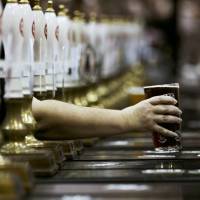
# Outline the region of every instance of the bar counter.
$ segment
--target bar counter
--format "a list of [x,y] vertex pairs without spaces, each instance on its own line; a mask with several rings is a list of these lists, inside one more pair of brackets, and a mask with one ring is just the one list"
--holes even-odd
[[137,199],[141,200],[146,199],[168,199],[172,200],[195,199],[200,199],[200,193],[199,189],[200,183],[200,144],[200,135],[196,132],[183,133],[183,150],[179,153],[158,153],[153,150],[153,146],[150,133],[146,137],[135,134],[128,134],[124,137],[120,136],[104,139],[100,139],[94,146],[85,148],[83,153],[73,160],[66,160],[61,170],[55,176],[48,178],[37,178],[35,187],[32,192],[27,198],[27,200],[54,200],[66,200],[70,199],[75,200],[110,200],[115,199],[122,200]]

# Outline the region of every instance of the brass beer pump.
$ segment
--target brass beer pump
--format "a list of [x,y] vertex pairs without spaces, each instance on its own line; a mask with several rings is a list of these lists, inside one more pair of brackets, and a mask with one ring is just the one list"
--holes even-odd
[[[45,150],[51,152],[55,158],[55,161],[57,162],[53,164],[55,165],[57,163],[60,166],[62,166],[64,159],[63,148],[58,145],[54,145],[37,140],[33,135],[35,130],[35,122],[31,109],[32,97],[30,103],[25,105],[25,107],[24,111],[22,115],[24,120],[23,122],[27,125],[28,125],[29,131],[30,134],[26,136],[26,145],[31,148],[33,148],[37,150]],[[35,57],[35,61],[33,67],[38,67],[40,70],[37,69],[37,73],[34,73],[33,88],[33,95],[40,100],[44,100],[45,99],[47,94],[45,86],[45,74],[42,72],[45,71],[41,68],[45,66],[37,66],[43,64],[45,64],[38,61],[38,59],[43,55],[38,55],[41,54],[41,45],[44,45],[44,43],[38,44],[35,41],[34,51]],[[43,12],[39,4],[39,1],[36,1],[34,6],[33,11],[39,12]],[[32,70],[35,72],[35,69]],[[37,21],[34,22],[37,23]]]
[[[26,137],[26,141],[27,145],[33,148],[40,149],[44,149],[52,151],[56,159],[56,162],[59,164],[60,168],[63,164],[64,159],[65,161],[65,156],[67,157],[68,154],[72,155],[71,154],[72,149],[71,144],[67,144],[63,145],[59,144],[59,142],[44,141],[37,140],[36,138],[31,135],[30,135]],[[42,100],[48,99],[51,95],[49,94],[53,94],[53,91],[48,91],[47,93],[46,84],[46,78],[45,73],[43,68],[39,71],[39,73],[34,74],[34,81],[33,94],[37,99]],[[45,43],[37,44],[35,40],[35,46],[34,51],[35,57],[35,67],[37,67],[36,65],[41,65],[45,63],[44,60],[41,64],[41,60],[43,60],[45,56],[40,53],[42,52],[41,48],[44,48],[45,44],[46,41],[43,42]],[[33,11],[42,13],[42,9],[40,5],[38,0],[35,1],[35,6],[33,7]],[[51,12],[55,12],[54,11],[52,7],[52,3],[51,0],[48,4],[47,12]],[[42,67],[46,68],[44,67],[46,66],[41,66]],[[35,131],[36,135],[38,134]]]
[[17,200],[22,199],[25,195],[25,190],[24,192],[23,186],[19,178],[20,177],[15,176],[15,175],[3,172],[0,171],[0,199],[5,200]]
[[[32,173],[28,164],[29,163],[18,163],[10,160],[4,156],[3,157],[0,153],[0,199],[17,199],[22,198],[22,197],[25,193],[23,192],[29,192],[31,189],[33,185],[33,178]],[[5,61],[2,61],[0,67],[0,124],[1,124],[5,117],[6,111],[4,98],[5,88]],[[6,7],[6,11],[7,11],[11,8],[16,6],[18,2],[14,1],[9,1],[6,3],[11,4]],[[3,144],[3,138],[1,130],[0,133],[0,148]]]
[[[72,141],[58,141],[54,140],[54,141],[44,141],[45,144],[58,145],[60,145],[62,147],[64,154],[67,159],[74,159],[77,155],[76,146],[75,148],[75,143]],[[64,88],[65,90],[64,84],[64,80],[62,86],[63,87],[57,87],[55,98],[58,100],[60,100],[64,101],[66,97],[64,94]],[[58,16],[65,17],[67,17],[67,12],[69,11],[65,9],[64,5],[59,5],[59,11]],[[56,80],[59,81],[61,83],[62,81],[60,80]],[[58,76],[58,78],[61,78],[61,76]],[[70,51],[70,49],[67,50]],[[56,132],[55,135],[57,134]],[[47,139],[48,140],[48,136]]]
[[16,162],[12,161],[5,157],[0,155],[0,173],[9,173],[14,174],[14,175],[19,177],[19,179],[21,182],[23,187],[26,192],[30,192],[32,189],[34,185],[34,180],[33,176],[32,171],[29,164],[25,162],[19,163],[21,162]]
[[[61,141],[51,140],[51,138],[47,135],[52,135],[52,133],[48,132],[45,133],[45,135],[40,134],[40,132],[36,132],[35,135],[36,138],[43,141],[41,142],[44,144],[55,145],[59,145],[63,148],[65,157],[68,159],[73,159],[77,156],[77,152],[75,144],[73,141]],[[48,8],[48,12],[54,12],[53,10],[51,0],[48,5],[52,6]],[[54,133],[55,139],[56,137],[56,135],[60,133]],[[59,136],[58,137],[59,139]]]
[[[29,131],[29,135],[27,136],[26,137],[26,143],[28,147],[31,147],[37,149],[45,150],[49,151],[53,153],[56,161],[59,165],[61,165],[64,158],[63,159],[62,153],[62,149],[59,148],[61,147],[55,147],[48,145],[49,146],[41,144],[42,143],[38,141],[37,145],[36,145],[32,143],[30,141],[34,140],[33,135],[33,133],[35,129],[35,125],[36,123],[32,114],[31,108],[32,100],[32,95],[28,96],[26,95],[27,102],[28,103],[24,104],[24,108],[22,113],[23,119],[24,124],[25,124]],[[39,1],[36,6],[35,10],[39,11]],[[30,4],[29,3],[27,0],[23,0],[23,4],[24,3]],[[28,74],[31,76],[28,78],[32,79],[31,74]],[[44,87],[43,86],[42,83],[40,88]],[[35,54],[37,54],[37,53],[38,52],[34,51]],[[39,78],[43,78],[42,76]],[[36,20],[35,23],[37,23]],[[32,138],[32,140],[29,139]],[[42,91],[44,94],[43,90]],[[36,56],[38,55],[34,55]],[[23,89],[25,89],[24,87]],[[29,142],[27,142],[28,140]],[[36,27],[36,24],[35,25]]]
[[[15,162],[10,160],[4,156],[0,155],[0,173],[11,173],[18,177],[25,191],[28,192],[32,189],[33,185],[33,176],[32,172],[28,163],[23,163]],[[0,109],[1,111],[5,108],[3,96],[4,94],[4,86],[2,81],[1,84],[1,93],[2,91],[0,105],[1,109]],[[0,146],[3,145],[3,138],[1,132],[0,133]],[[6,190],[12,192],[12,189],[9,188],[9,185],[7,185],[8,189],[7,187]],[[1,116],[1,119],[5,118],[3,117],[5,116]],[[3,181],[0,185],[4,185]],[[0,113],[0,115],[3,115],[3,112]],[[1,80],[3,79],[2,77]]]
[[[54,162],[54,158],[51,152],[43,151],[37,151],[31,148],[27,147],[25,142],[25,138],[29,133],[29,131],[23,122],[23,115],[22,111],[24,108],[24,103],[29,104],[31,100],[23,95],[22,84],[22,66],[25,64],[22,62],[20,62],[14,59],[10,61],[7,54],[6,68],[10,73],[8,73],[5,78],[5,93],[4,97],[6,105],[6,115],[1,126],[1,131],[3,135],[5,143],[1,146],[0,153],[14,160],[21,162],[25,161],[29,163],[33,169],[34,173],[38,175],[52,175],[57,171],[58,167],[57,165],[50,165]],[[21,4],[25,4],[28,2],[22,1]],[[19,10],[17,9],[13,12],[18,12]],[[19,69],[18,70],[17,74],[15,69]],[[30,122],[28,118],[27,122]],[[21,48],[18,51],[20,52]]]
[[[10,98],[6,99],[5,98],[7,111],[6,116],[2,124],[1,128],[3,135],[5,139],[5,143],[1,148],[0,152],[4,155],[14,160],[19,161],[23,161],[29,162],[34,171],[36,175],[50,175],[55,174],[58,168],[56,164],[51,164],[56,162],[54,157],[52,153],[44,150],[40,151],[34,149],[27,146],[25,142],[25,138],[29,133],[30,130],[28,130],[22,120],[22,115],[23,102],[27,100],[22,97],[23,98]],[[17,81],[20,82],[20,79]]]

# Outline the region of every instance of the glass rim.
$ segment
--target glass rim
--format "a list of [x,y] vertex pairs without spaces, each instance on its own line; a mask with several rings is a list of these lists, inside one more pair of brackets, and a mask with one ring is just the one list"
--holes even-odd
[[145,89],[154,88],[165,88],[163,87],[172,88],[179,88],[180,87],[179,83],[172,83],[170,84],[164,84],[156,85],[146,86],[142,87]]

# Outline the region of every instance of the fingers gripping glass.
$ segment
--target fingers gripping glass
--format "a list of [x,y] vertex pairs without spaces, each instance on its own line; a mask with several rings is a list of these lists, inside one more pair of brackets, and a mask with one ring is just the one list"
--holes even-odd
[[[153,136],[153,140],[156,152],[157,151],[162,151],[175,152],[180,151],[182,147],[181,142],[181,135],[180,133],[181,125],[176,123],[161,123],[163,124],[158,124],[165,128],[178,134],[178,137],[170,137],[164,136],[157,132],[153,132],[152,134]],[[177,102],[176,106],[179,107],[179,84],[177,83],[174,83],[172,84],[159,85],[151,86],[144,87],[145,97],[147,99],[152,97],[157,96],[163,95],[170,96],[176,99],[178,101]]]

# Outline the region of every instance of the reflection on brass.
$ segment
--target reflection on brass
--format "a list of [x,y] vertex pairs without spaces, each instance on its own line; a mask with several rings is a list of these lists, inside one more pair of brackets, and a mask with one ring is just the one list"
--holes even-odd
[[88,88],[85,83],[79,90],[79,96],[81,103],[82,106],[88,106],[88,102],[85,93],[86,95],[86,93],[88,89]]
[[55,158],[52,152],[51,151],[43,150],[37,150],[27,151],[27,150],[23,152],[18,153],[20,154],[14,153],[5,154],[6,156],[14,161],[21,162],[28,162],[33,170],[34,174],[37,176],[51,176],[58,172],[58,166],[55,160]]
[[86,95],[88,96],[86,96],[89,106],[93,106],[94,105],[95,106],[98,102],[98,97],[97,92],[93,89],[91,89]]
[[68,103],[73,103],[73,92],[74,92],[73,88],[69,87],[65,88],[64,89],[64,100]]
[[0,172],[8,173],[11,172],[11,173],[16,175],[19,176],[23,184],[23,186],[27,192],[30,192],[33,186],[33,176],[30,167],[28,163],[24,163],[12,162],[4,157],[2,156],[0,156]]
[[105,98],[108,93],[108,89],[104,84],[100,84],[98,88],[97,89],[97,93],[100,99]]
[[54,145],[56,144],[61,146],[63,150],[65,158],[68,160],[69,159],[71,160],[72,158],[72,160],[77,157],[77,151],[75,147],[75,145],[73,141],[45,141],[45,144]]
[[[28,147],[27,146],[25,142],[25,138],[29,133],[30,130],[27,129],[22,120],[22,112],[23,104],[28,102],[26,101],[28,100],[20,99],[7,99],[6,102],[7,113],[1,127],[2,133],[5,139],[6,143],[2,146],[0,151],[2,154],[14,159],[17,161],[28,161],[33,169],[35,173],[42,175],[42,174],[47,175],[47,174],[51,175],[56,173],[58,169],[55,159],[52,153],[47,151],[36,151],[35,149]],[[31,121],[29,117],[31,116],[23,118],[27,119],[27,123]],[[32,126],[30,123],[28,127]]]
[[75,88],[74,91],[73,103],[76,105],[80,106],[84,106],[82,102],[81,93],[81,88]]
[[26,149],[26,147],[24,143],[23,144],[25,136],[28,134],[28,131],[23,122],[22,119],[21,113],[22,113],[23,102],[22,99],[9,99],[11,100],[6,100],[6,105],[7,111],[6,116],[1,126],[2,133],[6,142],[1,149],[1,151],[8,152],[20,152],[20,150],[22,150]]
[[72,101],[75,105],[82,106],[88,106],[88,103],[87,98],[85,94],[85,90],[84,86],[79,85],[81,86],[78,87],[73,89],[73,96]]
[[65,87],[64,90],[64,94],[63,101],[69,103],[73,103],[74,93],[74,88],[72,87]]
[[53,144],[49,143],[51,142],[45,141],[40,141],[34,138],[34,136],[30,135],[31,136],[26,136],[26,142],[27,146],[35,149],[48,150],[52,152],[55,158],[56,162],[59,166],[62,166],[64,161],[65,161],[65,158],[62,146],[59,146],[61,145],[55,143]]
[[36,124],[36,122],[33,116],[32,111],[32,97],[28,96],[26,97],[24,97],[24,99],[22,109],[22,121],[25,125],[27,129],[29,132],[29,134],[33,134],[30,132],[34,131]]
[[53,1],[52,0],[48,0],[48,4],[47,8],[45,12],[55,13],[53,12],[55,12],[53,8]]
[[20,0],[19,3],[20,4],[29,4],[29,0]]
[[16,0],[7,0],[7,3],[18,3],[18,1]]
[[34,0],[34,5],[33,10],[36,11],[42,11],[42,9],[40,5],[40,0]]
[[73,87],[72,88],[73,92],[72,90],[72,102],[75,104],[76,101],[79,105],[83,106],[84,102],[82,102],[82,100],[85,101],[86,99],[85,95],[83,98],[82,92],[84,92],[83,86],[80,82],[79,84],[81,85],[76,85]]
[[23,186],[19,178],[19,177],[6,173],[4,173],[0,172],[0,199],[5,200],[13,200],[22,199],[25,194],[25,192],[23,188]]
[[61,4],[60,3],[59,8],[58,16],[67,16],[68,11],[69,10],[65,8],[65,5]]

